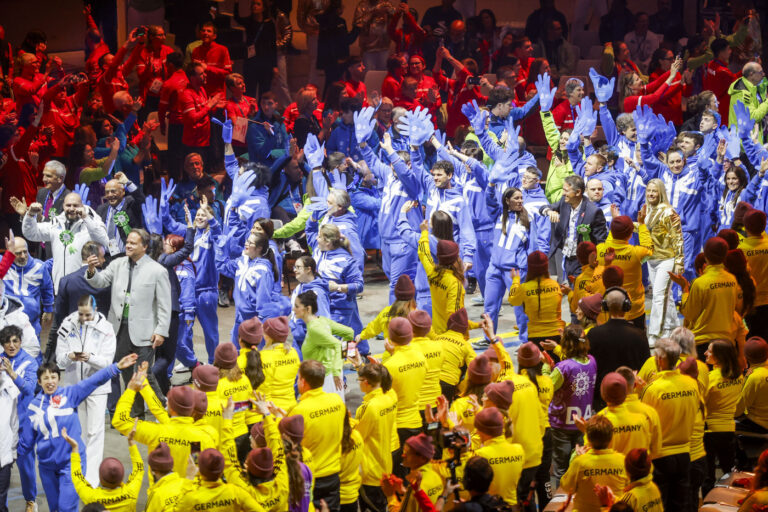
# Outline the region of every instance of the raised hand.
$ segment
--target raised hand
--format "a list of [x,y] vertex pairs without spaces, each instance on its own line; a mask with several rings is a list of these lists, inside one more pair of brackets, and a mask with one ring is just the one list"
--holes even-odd
[[[517,170],[518,151],[516,143],[514,146],[510,145],[508,140],[507,146],[501,157],[497,159],[492,167],[488,178],[490,183],[503,183],[509,181]],[[515,133],[515,136],[510,138],[518,139]]]
[[24,197],[20,200],[13,196],[10,199],[11,206],[18,215],[23,216],[27,213],[27,208],[26,201]]
[[310,200],[310,204],[305,206],[306,209],[314,214],[314,218],[319,219],[326,213],[328,209],[328,205],[326,200],[322,198],[318,197],[312,197]]
[[163,229],[158,207],[159,207],[158,200],[151,195],[145,197],[145,201],[141,208],[144,219],[144,223],[147,230],[151,233],[162,235]]
[[672,121],[667,122],[660,114],[657,116],[658,120],[657,125],[652,141],[652,148],[654,153],[661,151],[666,152],[673,144],[677,134],[674,124]]
[[420,108],[415,111],[410,111],[404,116],[399,119],[402,124],[398,125],[398,130],[404,135],[408,135],[410,145],[415,146],[420,146],[429,140],[434,133],[434,127],[431,120],[431,117],[426,109]]
[[80,195],[83,205],[90,206],[90,201],[88,200],[89,192],[89,188],[87,185],[78,183],[74,187],[73,193],[74,192]]
[[222,139],[225,144],[231,144],[233,135],[233,127],[232,120],[228,118],[226,110],[224,112],[225,121],[223,122],[215,117],[211,117],[211,121],[215,124],[219,125],[222,129]]
[[739,137],[743,139],[749,138],[754,126],[755,122],[751,117],[749,110],[741,101],[737,101],[733,106],[734,113],[736,117]]
[[543,75],[539,75],[535,83],[536,84],[536,88],[539,94],[539,101],[541,112],[545,112],[550,110],[553,102],[556,90],[556,87],[550,87],[551,82],[549,73],[545,72]]
[[584,97],[579,106],[576,107],[578,117],[576,120],[581,122],[581,126],[580,135],[586,137],[590,137],[596,128],[597,122],[597,111],[594,110],[591,99],[588,97]]
[[598,73],[594,68],[590,68],[589,74],[594,88],[596,97],[600,103],[607,103],[613,95],[615,84],[615,78],[608,79]]
[[737,125],[731,125],[728,133],[726,151],[725,157],[731,160],[739,159],[741,148],[741,140],[739,136],[739,131]]
[[304,146],[304,151],[305,157],[310,168],[314,169],[322,166],[325,155],[324,143],[322,146],[315,135],[310,133],[308,134],[306,142]]
[[355,131],[355,135],[358,143],[361,144],[367,141],[370,137],[376,125],[376,120],[373,119],[374,111],[374,107],[366,107],[353,115]]
[[232,208],[236,208],[246,201],[251,196],[252,186],[252,182],[255,176],[255,172],[248,170],[250,171],[245,171],[238,174],[233,181],[232,192],[228,203]]
[[170,204],[170,200],[175,190],[176,186],[172,177],[166,184],[165,178],[161,178],[161,192],[159,202],[161,208],[166,207]]
[[655,117],[649,107],[645,106],[645,107],[638,105],[633,113],[633,117],[637,132],[637,139],[640,144],[648,143],[653,134],[653,129],[656,121]]
[[474,131],[478,136],[485,132],[487,119],[489,115],[488,111],[480,109],[476,100],[472,100],[472,102],[465,103],[461,108],[462,113],[467,117]]
[[521,127],[519,126],[515,126],[514,121],[511,116],[507,116],[505,120],[505,129],[507,136],[505,149],[509,149],[518,155],[520,149],[519,144],[519,135]]

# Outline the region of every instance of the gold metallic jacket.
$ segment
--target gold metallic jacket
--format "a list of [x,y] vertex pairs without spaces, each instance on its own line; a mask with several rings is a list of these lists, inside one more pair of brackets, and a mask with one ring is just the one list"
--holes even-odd
[[650,232],[654,247],[654,253],[650,259],[662,260],[671,258],[675,258],[674,273],[681,273],[684,267],[683,241],[681,223],[679,218],[673,208],[669,205],[661,203],[655,208],[648,207],[645,223]]

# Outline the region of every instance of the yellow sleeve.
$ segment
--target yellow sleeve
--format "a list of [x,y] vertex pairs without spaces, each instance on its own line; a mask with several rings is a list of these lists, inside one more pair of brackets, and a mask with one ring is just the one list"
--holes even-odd
[[275,418],[272,415],[264,417],[263,423],[264,427],[264,432],[267,445],[271,450],[273,454],[274,466],[274,479],[277,483],[280,494],[288,494],[289,490],[289,476],[284,451],[282,438],[279,432]]
[[754,384],[755,380],[748,377],[745,382],[738,399],[734,416],[739,416],[745,413],[750,405],[754,402],[757,388]]
[[383,308],[373,320],[366,325],[364,329],[360,333],[360,339],[364,340],[373,338],[380,333],[384,333],[384,324],[386,315],[389,311],[388,307]]
[[431,254],[429,243],[429,235],[428,231],[422,231],[419,238],[418,245],[418,256],[425,270],[427,276],[430,277],[435,274],[434,261]]
[[136,444],[131,444],[129,447],[129,452],[132,465],[132,470],[127,482],[126,485],[131,496],[137,498],[139,497],[144,474],[144,462]]
[[[453,277],[452,271],[444,271],[442,278],[443,283],[446,283],[446,278],[456,282],[454,283],[448,284],[446,291],[446,300],[445,305],[446,317],[449,316],[463,307],[463,305],[459,301],[460,295],[458,288],[459,287],[464,285]],[[446,275],[450,273],[450,278]]]
[[639,250],[641,261],[644,262],[653,255],[653,242],[649,230],[645,224],[640,224],[638,228],[639,244]]
[[[135,419],[130,417],[130,410],[133,404],[136,393],[130,389],[126,389],[118,401],[112,421],[112,426],[122,434],[127,436],[133,428]],[[162,432],[162,426],[156,423],[140,420],[137,424],[136,432],[134,437],[135,441],[143,444],[147,446],[153,446],[156,440]]]
[[477,354],[472,346],[469,342],[465,340],[464,343],[464,364],[468,366],[470,362],[476,358]]
[[540,115],[546,139],[551,149],[555,152],[559,147],[560,133],[555,123],[551,111],[540,112]]
[[238,486],[233,486],[233,490],[236,498],[240,506],[240,509],[246,512],[266,512],[264,508],[245,490]]
[[226,459],[227,465],[238,469],[240,465],[234,440],[232,423],[232,419],[221,419],[222,430],[220,442],[222,449],[222,453]]
[[150,411],[160,424],[166,424],[170,422],[170,417],[163,405],[150,385],[147,379],[145,379],[140,390],[140,394],[147,404]]
[[513,278],[511,287],[510,288],[508,298],[510,305],[515,306],[520,306],[523,304],[525,296],[525,291],[520,282],[520,278],[521,277],[517,276]]
[[71,455],[71,478],[77,494],[83,503],[87,504],[96,501],[100,497],[99,492],[91,487],[83,474],[81,460],[79,452],[73,451]]
[[567,471],[563,476],[560,481],[560,485],[564,490],[570,494],[575,494],[577,487],[578,478],[579,470],[579,464],[577,458],[572,459]]

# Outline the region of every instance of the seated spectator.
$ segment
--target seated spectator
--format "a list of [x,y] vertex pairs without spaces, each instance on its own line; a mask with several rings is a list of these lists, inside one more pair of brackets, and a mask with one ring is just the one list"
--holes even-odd
[[[253,118],[253,122],[249,123],[247,135],[248,152],[250,161],[271,165],[279,158],[285,154],[288,141],[288,136],[283,119],[277,111],[277,98],[269,91],[263,94],[260,103],[260,108]],[[316,117],[311,117],[316,123]]]
[[536,40],[536,45],[534,51],[534,57],[545,57],[550,64],[551,72],[554,81],[557,83],[561,76],[566,76],[575,72],[578,59],[578,52],[577,48],[565,39],[563,26],[559,20],[551,19],[549,23],[543,37]]
[[368,106],[368,101],[367,90],[363,81],[367,70],[361,58],[353,55],[346,60],[345,81],[347,97],[357,99],[362,106]]
[[520,71],[518,74],[520,79],[527,79],[530,69],[530,67],[534,59],[533,54],[533,45],[531,41],[528,37],[519,37],[521,38],[516,38],[512,44],[512,51],[515,57],[519,58],[520,66]]
[[626,0],[612,0],[610,9],[607,14],[601,17],[599,27],[599,39],[601,44],[605,44],[612,41],[623,40],[624,36],[631,30],[635,24],[635,18],[631,11],[627,8],[627,4]]
[[562,29],[562,37],[567,40],[568,34],[568,22],[564,14],[556,9],[554,0],[539,0],[540,7],[532,12],[528,17],[526,21],[525,34],[532,42],[544,38],[544,33],[543,28],[548,27],[553,20],[558,21]]
[[394,55],[387,60],[387,74],[381,86],[381,96],[393,100],[400,96],[400,90],[404,76],[408,73],[408,61],[403,55]]
[[648,30],[648,14],[645,12],[640,12],[635,15],[634,29],[626,34],[623,39],[629,49],[631,58],[640,66],[641,70],[647,73],[649,71],[648,66],[654,51],[659,47],[663,37]]

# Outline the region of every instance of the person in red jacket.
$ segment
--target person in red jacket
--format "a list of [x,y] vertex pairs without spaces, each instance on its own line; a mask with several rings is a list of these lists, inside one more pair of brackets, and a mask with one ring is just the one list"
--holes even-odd
[[210,96],[217,94],[226,95],[225,80],[226,75],[232,72],[232,64],[228,49],[224,46],[215,42],[217,35],[217,30],[215,26],[212,22],[205,22],[201,27],[199,35],[202,43],[193,50],[191,60],[205,64],[206,68],[207,81],[205,85],[205,91]]
[[560,131],[573,128],[576,117],[576,106],[579,105],[584,95],[584,84],[579,78],[570,78],[565,85],[565,91],[566,99],[562,101],[555,107],[551,111],[554,122]]
[[646,85],[639,74],[632,72],[620,74],[617,87],[619,94],[619,100],[622,108],[622,112],[631,113],[640,105],[648,105],[653,109],[660,100],[676,91],[668,91],[673,87],[673,83],[677,79],[676,87],[680,86],[679,79],[677,75],[682,66],[682,59],[676,59],[671,66],[670,71],[662,75],[654,81]]
[[38,187],[42,182],[39,170],[30,157],[30,146],[38,132],[38,127],[45,109],[41,106],[31,124],[24,130],[8,125],[0,125],[0,149],[6,164],[0,168],[0,184],[3,190],[1,208],[11,228],[17,232],[21,232],[21,218],[11,204],[11,197],[19,198],[28,205],[35,201]]
[[362,60],[359,56],[352,56],[347,59],[345,75],[345,85],[348,97],[358,99],[363,106],[368,106],[367,95],[367,90],[363,81],[366,73],[366,68]]
[[210,115],[215,108],[222,108],[226,105],[222,94],[218,93],[208,98],[205,88],[207,77],[205,65],[194,60],[186,67],[186,72],[189,83],[186,89],[182,92],[180,100],[183,127],[182,142],[187,153],[194,152],[201,154],[206,164],[206,168],[212,168],[209,154],[210,132]]
[[[484,105],[488,98],[482,94],[480,82],[486,79],[478,77],[480,81],[476,83],[469,83],[470,78],[477,76],[478,72],[478,64],[472,59],[465,59],[460,62],[451,55],[447,48],[442,47],[437,50],[436,60],[433,70],[433,77],[440,88],[448,93],[448,99],[446,129],[446,135],[452,139],[457,128],[462,125],[469,125],[469,121],[461,111],[463,105],[474,100],[480,105]],[[456,79],[446,78],[442,70],[442,60],[448,61],[455,69]]]
[[437,90],[437,85],[433,78],[424,74],[426,63],[425,59],[419,55],[412,55],[409,59],[409,75],[417,80],[417,99],[426,99],[430,89]]
[[225,80],[230,97],[226,104],[227,118],[232,120],[233,126],[233,136],[232,145],[238,155],[247,152],[246,136],[248,124],[248,118],[256,114],[258,110],[258,103],[256,99],[245,95],[246,87],[244,77],[238,73],[231,73]]
[[36,54],[24,53],[19,57],[20,67],[20,74],[13,79],[12,86],[13,93],[16,100],[16,109],[17,113],[21,112],[23,106],[29,103],[34,103],[35,106],[39,105],[41,98],[45,91],[45,87],[48,76],[48,71],[44,74],[39,72],[40,66],[40,62]]
[[[417,11],[411,7],[406,3],[401,3],[391,18],[388,27],[388,32],[391,38],[395,43],[395,53],[412,55],[421,53],[422,44],[427,35],[426,31],[418,24],[417,17]],[[397,26],[402,16],[402,28],[398,29]]]
[[170,175],[176,179],[181,178],[182,160],[183,162],[182,144],[183,124],[181,106],[181,94],[188,85],[188,78],[183,69],[183,55],[179,52],[175,52],[167,56],[166,61],[169,77],[165,80],[161,89],[158,107],[158,120],[161,133],[168,136],[168,168]]
[[145,38],[145,42],[134,49],[129,59],[124,66],[123,73],[127,76],[135,67],[139,80],[141,98],[147,112],[157,110],[159,102],[160,94],[163,83],[170,75],[167,65],[167,58],[174,50],[170,46],[165,45],[166,35],[164,29],[159,26],[148,26]]
[[715,58],[707,64],[703,80],[703,89],[712,91],[718,99],[721,119],[727,120],[729,115],[730,97],[728,93],[729,87],[739,76],[731,71],[728,67],[731,51],[730,45],[726,39],[722,38],[718,38],[711,43],[710,47]]
[[[80,113],[88,95],[88,82],[86,77],[82,74],[82,80],[78,82],[77,76],[72,76],[58,83],[47,90],[43,98],[47,108],[42,122],[43,126],[53,126],[53,140],[54,152],[51,156],[61,158],[68,157],[69,149],[73,142],[76,128],[80,125]],[[67,95],[67,88],[70,84],[76,89],[73,95]]]
[[388,72],[381,86],[381,96],[389,98],[392,100],[400,96],[400,90],[402,86],[402,82],[408,71],[408,61],[403,55],[394,55],[389,58],[387,62],[387,68]]
[[102,99],[104,111],[111,114],[115,109],[113,98],[116,92],[128,90],[128,84],[124,77],[123,70],[123,62],[128,52],[133,50],[138,43],[138,39],[136,35],[136,30],[133,30],[127,39],[115,55],[109,53],[102,56],[99,60],[99,64],[102,70],[102,74],[98,79],[96,85],[97,90]]

